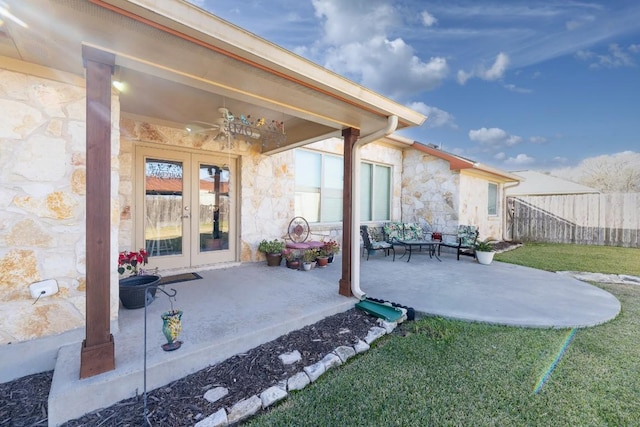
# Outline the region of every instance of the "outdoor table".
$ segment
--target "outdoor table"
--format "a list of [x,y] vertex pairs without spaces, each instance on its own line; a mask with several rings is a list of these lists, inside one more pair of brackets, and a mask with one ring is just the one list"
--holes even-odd
[[398,243],[405,247],[405,254],[408,248],[409,255],[407,261],[408,263],[411,258],[413,248],[416,247],[421,250],[423,246],[428,247],[430,259],[434,256],[441,262],[437,252],[438,247],[442,242],[438,240],[399,240]]

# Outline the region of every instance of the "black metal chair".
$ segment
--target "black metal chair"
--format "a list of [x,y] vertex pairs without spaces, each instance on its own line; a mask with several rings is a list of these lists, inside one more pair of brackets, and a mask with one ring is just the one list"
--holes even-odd
[[[476,226],[459,225],[457,235],[453,236],[445,233],[442,238],[442,242],[438,246],[438,255],[440,255],[440,250],[442,246],[456,249],[457,260],[460,260],[460,255],[470,256],[476,259],[475,248],[475,244],[479,235],[479,231]],[[449,242],[448,237],[452,237]]]
[[362,237],[363,243],[363,251],[362,256],[364,256],[364,250],[367,254],[367,261],[369,258],[370,254],[378,250],[384,250],[385,256],[389,256],[391,250],[393,253],[393,261],[395,261],[395,250],[393,244],[385,241],[379,241],[374,238],[371,233],[369,227],[365,225],[361,225],[360,229],[360,233]]

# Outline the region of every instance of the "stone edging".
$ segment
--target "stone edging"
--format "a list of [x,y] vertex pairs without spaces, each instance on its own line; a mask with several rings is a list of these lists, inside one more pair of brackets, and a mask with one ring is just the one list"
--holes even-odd
[[570,276],[582,281],[587,281],[601,283],[629,284],[634,285],[640,285],[640,277],[621,274],[609,274],[585,272],[567,271],[558,271],[557,274]]
[[[245,420],[258,413],[261,409],[265,409],[274,404],[288,397],[288,392],[302,389],[319,378],[323,374],[331,369],[341,365],[352,357],[368,350],[374,341],[391,332],[406,319],[406,309],[401,309],[405,315],[397,322],[388,322],[381,319],[376,320],[379,326],[371,327],[366,337],[352,346],[340,346],[329,353],[317,363],[304,367],[302,371],[297,373],[280,383],[265,390],[261,393],[242,400],[234,404],[228,411],[223,407],[211,415],[197,422],[194,427],[221,427],[231,425]],[[205,396],[209,401],[214,401],[223,397],[229,392],[221,387],[208,391]],[[286,358],[292,354],[280,356]]]

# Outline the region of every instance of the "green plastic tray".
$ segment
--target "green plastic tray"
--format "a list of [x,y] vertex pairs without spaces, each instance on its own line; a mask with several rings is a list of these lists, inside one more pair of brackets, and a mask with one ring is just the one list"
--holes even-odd
[[400,309],[390,306],[372,301],[367,300],[363,300],[355,304],[356,308],[364,311],[376,317],[381,318],[385,320],[390,322],[394,322],[398,320],[402,317],[402,312]]

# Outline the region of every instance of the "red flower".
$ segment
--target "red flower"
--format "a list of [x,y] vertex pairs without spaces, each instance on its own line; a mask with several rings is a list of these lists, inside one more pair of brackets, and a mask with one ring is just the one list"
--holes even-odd
[[124,251],[119,253],[118,260],[118,270],[119,274],[123,275],[126,271],[130,272],[130,275],[138,275],[138,266],[146,265],[148,261],[148,253],[143,249],[141,249],[137,252],[132,252]]

